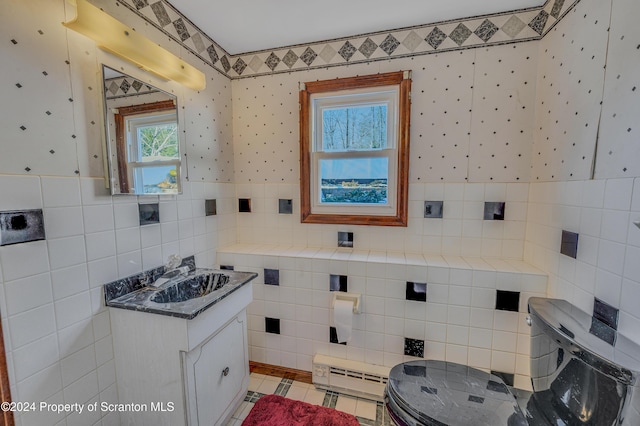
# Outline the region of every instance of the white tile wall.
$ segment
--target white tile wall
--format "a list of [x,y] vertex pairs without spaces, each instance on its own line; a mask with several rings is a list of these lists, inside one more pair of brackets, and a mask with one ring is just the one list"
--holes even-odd
[[[409,194],[409,222],[406,228],[373,227],[344,225],[340,226],[299,224],[299,186],[290,184],[267,184],[256,183],[238,185],[237,193],[239,198],[268,194],[259,198],[252,198],[252,213],[237,213],[238,229],[238,243],[262,243],[316,247],[337,247],[337,230],[354,232],[354,247],[363,250],[384,250],[411,253],[426,253],[440,255],[498,257],[521,259],[523,255],[524,239],[527,215],[526,201],[529,183],[490,183],[460,184],[450,183],[438,184],[437,188],[432,184],[411,183]],[[505,221],[483,221],[484,200],[506,202]],[[444,200],[443,219],[427,219],[423,218],[424,200]],[[293,214],[277,214],[278,198],[293,199]]]
[[532,156],[531,181],[553,181],[584,180],[590,178],[601,111],[600,103],[603,91],[610,19],[611,1],[583,0],[556,25],[540,42],[536,108],[535,134]]
[[[531,296],[544,296],[546,292],[546,276],[520,261],[505,261],[498,269],[482,261],[484,270],[472,270],[471,264],[478,261],[470,258],[430,256],[426,258],[421,255],[406,257],[397,253],[334,249],[284,248],[270,245],[240,245],[222,250],[218,256],[219,263],[235,265],[236,269],[257,272],[259,277],[253,281],[254,299],[248,310],[250,355],[251,360],[310,371],[312,354],[319,353],[360,361],[391,366],[410,358],[404,355],[404,337],[425,340],[425,358],[440,359],[517,374],[519,386],[527,388],[528,364],[520,366],[517,372],[515,361],[518,355],[528,356],[528,344],[519,342],[528,342],[528,326],[519,327],[526,314],[526,299]],[[345,346],[329,343],[329,327],[332,323],[329,274],[348,274],[348,291],[362,294],[362,313],[353,317],[353,339]],[[522,291],[520,312],[495,311],[496,289]],[[427,302],[405,301],[405,280],[427,282]],[[263,279],[264,267],[280,269],[280,286],[265,285]],[[264,316],[281,319],[281,335],[264,333]],[[369,262],[375,257],[379,262]]]
[[[568,206],[564,201],[557,201],[566,187],[566,183],[532,184],[525,255],[525,259],[549,273],[550,279],[549,296],[565,298],[588,312],[592,312],[594,296],[620,309],[625,318],[624,325],[621,318],[619,331],[637,337],[631,328],[634,320],[640,317],[640,311],[630,300],[640,282],[640,276],[635,255],[639,253],[640,239],[637,234],[640,230],[630,222],[640,219],[640,211],[630,208],[632,189],[640,184],[640,179],[601,180],[596,186],[613,188],[606,196],[607,203],[597,208],[592,207],[594,202],[586,195],[578,206]],[[559,236],[563,229],[579,231],[577,260],[560,254]],[[597,181],[573,182],[576,188],[581,187],[587,192]],[[547,216],[539,212],[558,212],[554,220],[546,220]],[[563,211],[570,211],[571,214],[562,215]]]
[[[109,281],[161,265],[166,258],[164,248],[185,256],[195,254],[197,265],[214,266],[218,236],[235,236],[232,205],[237,201],[227,196],[234,191],[229,184],[199,183],[199,189],[182,196],[162,200],[163,211],[176,213],[162,217],[162,224],[115,229],[114,216],[122,226],[138,222],[137,204],[124,202],[137,198],[118,199],[112,203],[110,197],[89,196],[85,205],[79,188],[98,188],[100,179],[19,177],[0,174],[0,187],[27,186],[33,181],[50,181],[41,185],[42,191],[36,198],[54,200],[56,195],[45,191],[67,191],[73,189],[78,197],[69,197],[66,193],[60,195],[67,205],[77,199],[78,205],[46,208],[45,212],[53,210],[72,211],[74,220],[68,222],[68,231],[59,221],[70,215],[45,215],[45,232],[50,236],[47,240],[1,247],[0,254],[2,293],[5,343],[10,365],[13,386],[21,400],[44,400],[62,391],[66,402],[71,402],[78,389],[85,389],[82,402],[98,397],[97,379],[101,378],[100,392],[115,382],[112,362],[113,356],[108,311],[103,307],[101,286]],[[217,199],[219,216],[204,217],[204,196]],[[94,214],[108,219],[107,225],[100,224],[83,231],[83,222],[95,220]],[[187,218],[179,220],[180,203],[186,206]],[[175,230],[168,238],[161,231],[163,225]],[[35,383],[42,383],[43,388],[32,394]],[[31,421],[29,415],[21,416],[24,425]],[[195,251],[197,237],[201,239]]]

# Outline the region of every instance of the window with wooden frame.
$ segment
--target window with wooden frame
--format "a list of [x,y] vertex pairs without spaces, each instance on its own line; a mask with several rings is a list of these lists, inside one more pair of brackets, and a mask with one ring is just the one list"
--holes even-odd
[[158,185],[162,185],[162,190],[168,193],[178,193],[180,158],[177,116],[174,100],[168,100],[146,104],[123,107],[114,110],[117,152],[117,163],[120,189],[122,193],[136,192],[131,188],[137,188],[139,193],[158,193]]
[[300,97],[300,137],[301,189],[301,219],[303,223],[407,226],[409,154],[410,92],[411,82],[409,70],[389,73],[311,82],[301,84]]

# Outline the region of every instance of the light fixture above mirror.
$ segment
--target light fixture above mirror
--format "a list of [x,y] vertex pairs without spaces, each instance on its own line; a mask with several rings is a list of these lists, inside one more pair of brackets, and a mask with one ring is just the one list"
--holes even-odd
[[94,40],[99,48],[131,62],[140,68],[164,79],[175,81],[195,90],[203,90],[206,84],[204,73],[174,55],[128,27],[100,9],[92,5],[86,0],[66,0],[77,7],[77,17],[63,24],[63,25]]

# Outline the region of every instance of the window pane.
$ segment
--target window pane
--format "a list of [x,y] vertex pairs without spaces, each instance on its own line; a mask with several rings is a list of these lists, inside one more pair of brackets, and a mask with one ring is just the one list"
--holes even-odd
[[142,186],[144,194],[171,193],[177,193],[178,189],[177,184],[177,165],[167,165],[165,166],[139,167],[134,168],[134,176],[136,189]]
[[140,157],[139,161],[145,162],[156,161],[164,161],[179,158],[178,140],[177,133],[177,123],[168,123],[145,125],[137,126],[137,136],[140,146]]
[[384,157],[374,158],[336,159],[319,159],[320,202],[322,203],[387,204],[388,166],[388,158]]
[[367,106],[340,108],[326,108],[322,110],[322,147],[323,151],[340,151],[381,149],[387,147],[387,105],[371,105]]

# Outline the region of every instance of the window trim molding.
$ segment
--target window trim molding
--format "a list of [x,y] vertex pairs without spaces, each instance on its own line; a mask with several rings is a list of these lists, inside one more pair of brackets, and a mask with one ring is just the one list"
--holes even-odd
[[[300,169],[301,223],[326,224],[339,224],[389,226],[407,226],[408,203],[409,147],[411,71],[399,71],[395,72],[302,83],[299,94],[300,110]],[[377,215],[328,214],[311,213],[311,140],[311,95],[321,93],[364,88],[371,88],[395,85],[399,86],[397,153],[396,210],[394,215],[383,216]]]

